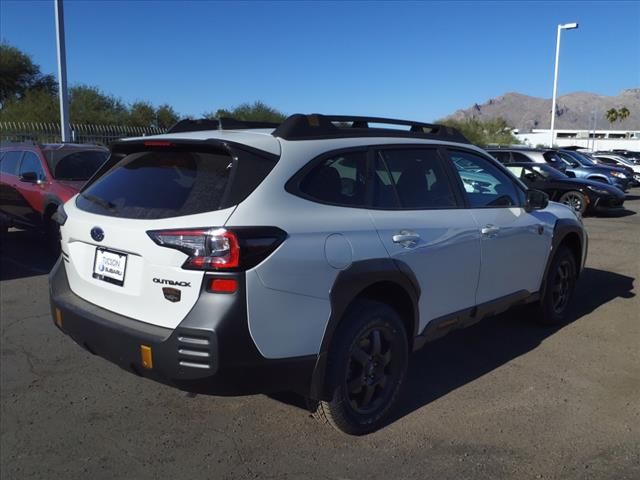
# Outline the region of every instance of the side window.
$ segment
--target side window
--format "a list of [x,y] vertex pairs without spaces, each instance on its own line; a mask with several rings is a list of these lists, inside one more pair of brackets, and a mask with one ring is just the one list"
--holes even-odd
[[510,152],[502,151],[494,151],[490,152],[490,154],[499,161],[504,164],[512,162],[511,161],[511,159]]
[[509,176],[494,165],[488,160],[470,152],[450,151],[450,156],[464,187],[465,193],[471,208],[496,207],[505,207],[518,206],[520,196],[517,189]]
[[2,158],[2,160],[0,163],[0,171],[5,174],[16,175],[17,171],[18,164],[23,152],[21,151],[7,151]]
[[328,203],[346,206],[365,206],[366,200],[366,173],[367,160],[365,151],[359,151],[340,154],[323,161],[304,177],[300,184],[300,191],[313,199]]
[[524,162],[531,163],[532,161],[530,158],[523,154],[519,152],[512,152],[513,162]]
[[435,149],[400,149],[398,150],[380,150],[376,156],[376,166],[374,176],[374,207],[385,208],[419,209],[438,208],[455,208],[457,204],[451,183],[446,175],[442,162]]
[[38,156],[34,152],[27,151],[24,156],[20,164],[19,177],[28,172],[35,172],[38,178],[43,179],[45,178],[44,171],[42,167],[41,162]]

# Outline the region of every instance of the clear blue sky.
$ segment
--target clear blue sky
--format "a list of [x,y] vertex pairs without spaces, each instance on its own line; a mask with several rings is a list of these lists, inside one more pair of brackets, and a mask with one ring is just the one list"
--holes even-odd
[[[166,101],[184,115],[193,115],[258,99],[287,113],[309,112],[379,115],[430,121],[509,91],[550,98],[552,89],[556,24],[577,21],[581,28],[563,33],[558,93],[584,91],[613,96],[623,89],[640,86],[640,2],[456,2],[367,2],[335,3],[171,1],[65,1],[69,83],[93,85],[128,102],[145,99],[157,105]],[[57,73],[53,0],[27,1],[0,0],[0,38],[32,55],[44,72]]]

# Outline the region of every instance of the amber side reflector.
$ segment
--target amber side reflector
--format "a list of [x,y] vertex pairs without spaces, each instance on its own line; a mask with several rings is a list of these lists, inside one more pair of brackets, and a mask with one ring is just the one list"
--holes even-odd
[[211,280],[209,288],[210,291],[216,293],[233,293],[237,291],[238,285],[236,279],[220,279],[219,278]]
[[140,345],[140,350],[142,366],[146,369],[152,369],[153,367],[152,351],[151,347],[144,345]]
[[56,325],[60,328],[62,328],[63,323],[62,322],[62,315],[60,309],[56,308],[55,311],[55,321]]

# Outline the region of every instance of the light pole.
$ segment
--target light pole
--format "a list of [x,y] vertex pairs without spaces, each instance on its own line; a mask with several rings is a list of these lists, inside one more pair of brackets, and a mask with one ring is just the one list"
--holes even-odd
[[59,90],[60,112],[61,134],[62,143],[71,141],[70,134],[68,107],[66,66],[66,53],[64,27],[63,0],[54,0],[55,4],[55,12],[57,44],[58,64]]
[[573,23],[559,24],[557,28],[557,37],[555,61],[554,82],[553,89],[553,93],[551,115],[551,135],[550,146],[553,147],[555,140],[555,134],[554,130],[555,124],[556,97],[557,93],[557,84],[559,61],[560,44],[561,34],[561,30],[567,30],[574,29],[578,28],[578,23]]

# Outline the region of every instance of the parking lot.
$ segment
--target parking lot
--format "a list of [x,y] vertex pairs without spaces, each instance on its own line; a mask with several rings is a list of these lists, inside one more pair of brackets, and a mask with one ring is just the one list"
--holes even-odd
[[585,219],[591,240],[587,268],[579,284],[570,323],[557,328],[540,328],[519,311],[511,311],[436,341],[414,355],[401,406],[389,426],[367,437],[348,437],[315,422],[293,396],[212,397],[187,394],[135,376],[81,349],[54,327],[50,319],[46,274],[55,261],[44,254],[37,234],[12,230],[1,242],[1,474],[2,479],[51,478],[217,478],[354,478],[575,478],[640,479],[640,300],[636,292],[640,275],[640,187],[628,194],[625,215]]

